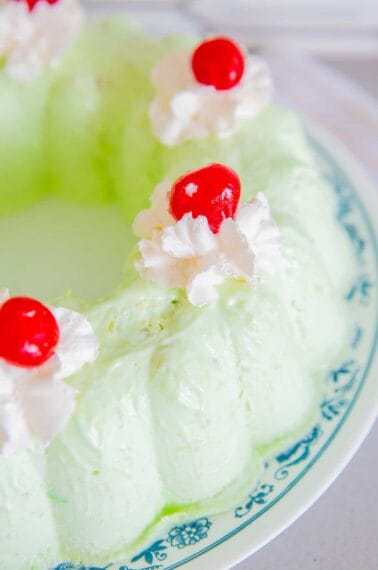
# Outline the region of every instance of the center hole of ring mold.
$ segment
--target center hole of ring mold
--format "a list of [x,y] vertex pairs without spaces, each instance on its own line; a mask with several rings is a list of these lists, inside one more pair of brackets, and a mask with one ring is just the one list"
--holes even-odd
[[80,205],[66,202],[56,198],[48,198],[29,208],[0,217],[0,285],[9,288],[13,295],[27,295],[46,300],[62,295],[65,291],[71,291],[73,295],[90,300],[109,294],[122,282],[126,260],[134,241],[130,226],[116,205]]

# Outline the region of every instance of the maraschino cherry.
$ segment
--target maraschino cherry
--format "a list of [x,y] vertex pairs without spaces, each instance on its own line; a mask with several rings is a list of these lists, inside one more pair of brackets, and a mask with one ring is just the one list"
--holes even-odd
[[39,301],[26,297],[14,297],[7,300],[0,308],[0,357],[11,364],[26,368],[38,366],[47,361],[53,354],[59,339],[59,329],[56,319],[50,310]]
[[46,4],[53,5],[60,1],[58,0],[17,0],[15,1],[20,1],[26,3],[28,7],[30,12],[35,8],[35,6],[41,2],[48,3]]
[[243,76],[245,65],[244,56],[239,46],[230,39],[225,37],[217,37],[205,41],[198,45],[192,55],[191,65],[195,77],[199,83],[215,87],[218,90],[227,90],[232,88],[238,84]]
[[178,179],[174,184],[170,193],[170,212],[177,222],[187,213],[191,213],[193,217],[205,216],[213,233],[217,233],[224,219],[233,217],[236,212],[240,198],[241,188],[240,180],[235,171],[224,165],[215,163],[188,173]]

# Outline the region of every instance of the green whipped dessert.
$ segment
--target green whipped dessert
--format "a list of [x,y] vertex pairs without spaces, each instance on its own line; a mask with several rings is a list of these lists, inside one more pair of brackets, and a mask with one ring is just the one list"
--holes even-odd
[[[0,301],[0,393],[0,567],[12,570],[48,570],[64,560],[105,564],[129,553],[162,520],[224,511],[234,506],[257,483],[266,456],[311,424],[321,400],[323,373],[348,345],[352,318],[344,301],[345,291],[355,272],[348,241],[336,220],[336,203],[332,190],[320,176],[302,126],[293,113],[269,102],[271,83],[265,64],[255,57],[238,64],[239,83],[208,87],[200,73],[184,67],[199,40],[171,38],[153,41],[118,18],[84,25],[57,64],[25,83],[2,67],[0,76],[0,285],[11,289]],[[68,358],[80,360],[79,349],[87,352],[80,365],[57,368],[50,374],[48,366],[60,353],[56,344],[33,365],[1,336],[1,323],[9,323],[11,296],[30,295],[48,306],[59,324],[63,355],[63,322],[81,317],[76,333],[83,342]],[[42,390],[26,397],[29,384],[52,381],[62,388],[45,422],[44,406],[33,409]],[[225,184],[218,225],[205,195],[206,184]],[[25,17],[56,7],[41,1]],[[56,426],[61,401],[67,416]],[[163,199],[149,203],[157,186]],[[260,227],[252,237],[247,223]],[[180,175],[190,176],[183,187]]]

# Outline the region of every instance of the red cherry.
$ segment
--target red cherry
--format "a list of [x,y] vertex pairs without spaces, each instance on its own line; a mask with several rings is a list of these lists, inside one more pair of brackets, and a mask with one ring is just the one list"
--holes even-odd
[[[28,7],[30,12],[33,10],[38,3],[43,2],[50,4],[48,5],[53,5],[57,3],[60,0],[21,0],[22,1],[27,4]],[[20,1],[20,0],[16,0],[16,1]]]
[[206,217],[213,233],[217,233],[223,220],[234,216],[240,199],[241,187],[239,178],[235,171],[228,167],[221,164],[211,164],[203,168],[188,173],[180,178],[174,183],[170,195],[170,214],[178,221],[188,212],[195,218],[201,215]]
[[231,89],[239,83],[243,75],[245,66],[244,56],[238,45],[228,38],[224,37],[217,37],[203,42],[197,47],[193,53],[191,63],[193,72],[198,82],[207,85],[212,85],[218,90],[224,90]]
[[48,308],[38,301],[27,297],[13,297],[5,302],[0,308],[0,357],[14,365],[27,368],[41,365],[52,356],[59,340],[59,329],[56,319]]

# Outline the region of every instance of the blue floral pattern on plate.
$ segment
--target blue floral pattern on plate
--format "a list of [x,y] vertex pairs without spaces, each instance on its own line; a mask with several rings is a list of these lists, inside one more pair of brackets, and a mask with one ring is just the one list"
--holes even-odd
[[205,517],[178,523],[165,536],[154,541],[124,563],[111,563],[101,566],[64,562],[50,570],[171,570],[183,565],[228,539],[250,524],[278,502],[307,472],[330,444],[347,418],[362,388],[370,368],[377,341],[377,323],[366,318],[366,312],[377,315],[377,300],[376,279],[378,258],[376,240],[367,215],[351,182],[325,148],[310,138],[318,162],[324,177],[334,189],[338,202],[337,218],[349,238],[358,263],[359,275],[346,291],[345,302],[354,304],[356,316],[355,328],[348,353],[333,370],[325,375],[325,394],[320,406],[318,419],[305,436],[265,462],[264,478],[241,504],[222,516],[222,521],[217,517]]

